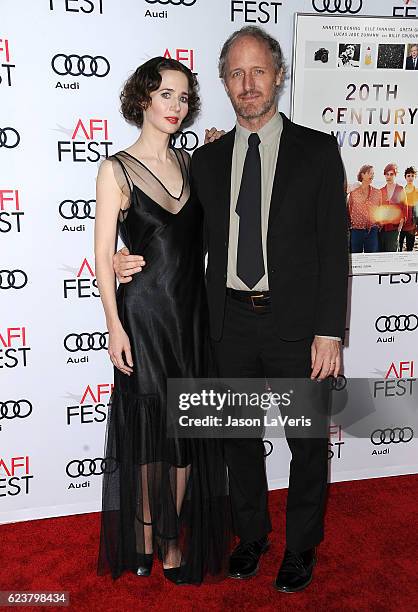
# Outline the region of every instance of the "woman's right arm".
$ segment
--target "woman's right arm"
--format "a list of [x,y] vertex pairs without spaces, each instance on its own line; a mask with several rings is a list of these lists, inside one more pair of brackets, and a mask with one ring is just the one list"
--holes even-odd
[[124,373],[130,375],[132,371],[133,364],[129,339],[122,325],[118,315],[115,292],[115,278],[112,260],[115,248],[116,238],[117,221],[120,209],[126,207],[127,200],[116,182],[111,161],[106,159],[99,168],[96,185],[95,251],[95,266],[96,276],[101,298],[105,313],[107,328],[109,332],[109,346],[108,350],[112,363]]

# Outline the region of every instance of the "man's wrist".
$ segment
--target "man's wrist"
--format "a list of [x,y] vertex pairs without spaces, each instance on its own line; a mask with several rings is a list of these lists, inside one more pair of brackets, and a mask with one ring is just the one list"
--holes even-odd
[[315,335],[315,337],[322,338],[330,339],[335,340],[341,342],[341,337],[330,336],[326,335]]

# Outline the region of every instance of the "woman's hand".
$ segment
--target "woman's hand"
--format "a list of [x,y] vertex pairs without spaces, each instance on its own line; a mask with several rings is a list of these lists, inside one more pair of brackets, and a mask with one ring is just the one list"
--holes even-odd
[[109,345],[108,352],[113,365],[121,371],[121,372],[130,376],[133,371],[133,364],[130,343],[128,336],[120,324],[115,327],[115,329],[109,330]]

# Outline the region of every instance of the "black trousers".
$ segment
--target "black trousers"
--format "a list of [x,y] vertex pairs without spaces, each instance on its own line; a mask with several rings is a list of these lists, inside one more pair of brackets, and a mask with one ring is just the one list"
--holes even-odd
[[[310,377],[310,350],[312,338],[293,341],[286,341],[280,338],[275,328],[271,312],[256,313],[246,304],[227,296],[223,336],[220,341],[211,341],[219,375],[223,378],[271,378]],[[291,551],[300,552],[317,545],[323,539],[323,523],[328,474],[328,440],[324,438],[292,438],[288,436],[287,440],[292,456],[290,465],[289,484],[286,514],[286,545]],[[265,467],[264,446],[262,439],[224,439],[225,453],[229,473],[233,523],[235,533],[243,541],[256,540],[266,535],[271,529],[267,500],[268,491]]]

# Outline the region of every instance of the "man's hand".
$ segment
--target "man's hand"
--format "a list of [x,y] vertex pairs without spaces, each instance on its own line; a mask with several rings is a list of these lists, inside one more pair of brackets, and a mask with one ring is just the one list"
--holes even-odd
[[124,247],[113,255],[113,267],[118,280],[121,283],[129,283],[132,279],[132,275],[142,270],[146,263],[142,256],[138,255],[131,255],[127,247]]
[[210,143],[213,142],[218,139],[225,134],[225,130],[217,130],[217,128],[213,127],[210,129],[205,129],[205,137],[204,144]]
[[323,380],[329,376],[334,376],[335,378],[339,375],[341,364],[340,349],[341,341],[316,336],[315,337],[311,346],[311,364],[312,370],[310,379],[314,379]]

